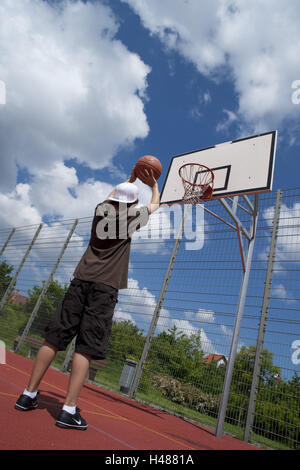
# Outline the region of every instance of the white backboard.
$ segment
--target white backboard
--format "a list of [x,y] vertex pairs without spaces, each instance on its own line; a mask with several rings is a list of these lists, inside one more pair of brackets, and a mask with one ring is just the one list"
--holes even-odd
[[232,141],[173,157],[171,161],[161,194],[161,204],[172,204],[181,203],[184,192],[183,186],[178,173],[180,167],[187,163],[198,163],[204,165],[212,170],[214,174],[214,184],[213,199],[238,195],[249,194],[263,192],[272,190],[273,176],[277,137],[277,130],[267,133]]

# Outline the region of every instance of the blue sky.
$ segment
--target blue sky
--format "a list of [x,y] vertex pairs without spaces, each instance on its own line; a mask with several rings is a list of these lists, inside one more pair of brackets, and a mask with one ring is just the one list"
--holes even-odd
[[[145,154],[156,155],[161,161],[164,170],[158,184],[161,189],[172,156],[258,133],[279,130],[273,190],[299,187],[299,130],[300,104],[291,98],[298,90],[291,87],[300,77],[300,6],[297,0],[272,0],[272,10],[268,0],[253,1],[213,0],[206,2],[195,0],[160,0],[66,1],[18,0],[2,0],[0,8],[0,77],[6,88],[6,104],[0,104],[0,228],[36,224],[53,220],[92,216],[96,203],[106,197],[115,185],[128,177],[137,159]],[[143,204],[148,202],[151,194],[150,189],[138,182]],[[146,287],[136,272],[135,281],[139,290]]]
[[[236,111],[238,107],[238,94],[231,79],[226,75],[226,66],[216,81],[199,73],[194,63],[188,60],[176,51],[168,49],[156,36],[151,35],[141,22],[140,18],[127,3],[117,0],[108,2],[120,26],[115,37],[121,40],[131,52],[137,53],[151,69],[147,81],[147,99],[145,103],[145,111],[150,129],[146,138],[136,140],[133,148],[120,150],[115,154],[114,163],[129,173],[137,158],[145,154],[152,154],[157,156],[163,164],[163,172],[159,182],[161,188],[168,169],[170,160],[173,156],[241,137],[275,129],[266,123],[257,129],[253,127],[243,128],[244,122],[238,120],[220,130],[227,117],[226,110]],[[299,182],[297,170],[299,163],[298,159],[299,144],[297,140],[291,146],[289,134],[290,122],[283,122],[277,128],[279,135],[273,185],[273,189],[298,187]],[[89,172],[87,168],[77,166],[77,173],[83,180],[89,177],[102,177],[103,173]],[[72,160],[66,164],[76,165],[76,161]],[[291,108],[295,108],[296,104],[291,103]],[[291,97],[294,90],[290,90]],[[298,118],[300,114],[300,104]]]
[[[215,0],[206,5],[196,1],[170,0],[164,2],[139,0],[89,1],[29,1],[27,5],[18,0],[13,5],[5,0],[1,6],[2,20],[0,79],[6,84],[6,104],[0,106],[1,163],[0,224],[5,227],[91,214],[96,203],[129,174],[137,159],[144,154],[153,154],[161,160],[164,169],[158,185],[161,189],[172,156],[258,133],[278,130],[278,144],[273,189],[298,187],[299,151],[298,140],[300,105],[292,102],[292,84],[299,79],[299,61],[300,37],[297,26],[300,13],[298,1],[291,1],[287,9],[283,0],[276,0],[270,12],[267,1],[250,3]],[[146,187],[141,187],[143,202],[149,200],[150,194]],[[268,12],[268,23],[262,20],[264,12]],[[11,209],[17,204],[18,216]],[[77,197],[82,202],[78,208]],[[46,186],[48,197],[43,193]]]

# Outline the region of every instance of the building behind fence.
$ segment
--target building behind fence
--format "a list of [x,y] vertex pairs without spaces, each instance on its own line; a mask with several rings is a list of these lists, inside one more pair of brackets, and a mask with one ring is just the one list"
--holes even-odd
[[[187,249],[187,242],[192,239],[186,231],[179,241],[175,236],[165,236],[165,218],[158,215],[149,238],[137,236],[132,240],[128,289],[120,291],[106,365],[100,368],[93,381],[120,393],[119,380],[127,360],[138,366],[148,340],[147,353],[141,375],[131,396],[210,427],[216,426],[235,322],[243,272],[237,234],[232,228],[209,214],[205,213],[201,223],[204,239],[197,249]],[[254,252],[225,419],[225,431],[245,440],[259,443],[267,447],[295,449],[300,447],[300,191],[296,189],[259,195],[259,213]],[[1,267],[0,274],[0,340],[6,344],[6,348],[27,356],[36,349],[42,340],[44,327],[72,279],[74,269],[89,241],[92,216],[81,219],[4,229],[0,230]],[[66,371],[72,354],[59,352],[53,365]],[[222,209],[217,200],[208,204],[210,210],[220,213]],[[155,310],[159,314],[150,339],[148,334]],[[194,208],[189,213],[190,221],[195,217]],[[192,222],[189,230],[196,230]],[[241,219],[247,215],[241,210]]]

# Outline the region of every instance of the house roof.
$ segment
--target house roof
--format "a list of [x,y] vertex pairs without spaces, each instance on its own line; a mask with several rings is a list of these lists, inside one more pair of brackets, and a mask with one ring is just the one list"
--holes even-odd
[[228,361],[224,355],[213,354],[209,354],[203,358],[204,362],[209,363],[213,362],[211,361],[215,361],[217,362],[222,359],[226,362]]
[[11,303],[20,304],[25,304],[28,300],[28,298],[20,294],[18,290],[17,290],[11,295],[10,300]]

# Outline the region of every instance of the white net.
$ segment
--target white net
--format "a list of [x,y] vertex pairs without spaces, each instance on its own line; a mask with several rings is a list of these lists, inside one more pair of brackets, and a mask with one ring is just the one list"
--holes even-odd
[[181,177],[182,183],[184,187],[184,192],[183,201],[186,203],[194,204],[200,201],[207,200],[211,199],[213,191],[213,187],[214,177],[213,172],[207,167],[203,165],[199,164],[184,164],[179,170],[179,176]]

